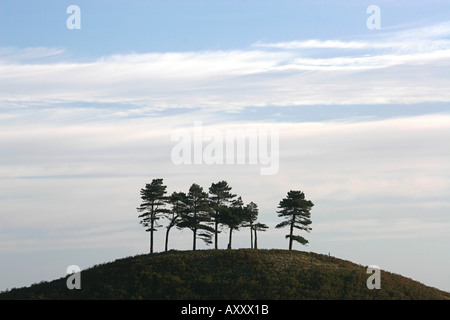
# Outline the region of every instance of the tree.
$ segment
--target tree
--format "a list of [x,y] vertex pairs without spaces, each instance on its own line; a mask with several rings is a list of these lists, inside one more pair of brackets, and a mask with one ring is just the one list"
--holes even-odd
[[209,194],[211,213],[211,217],[214,223],[214,235],[215,249],[218,249],[218,242],[219,224],[221,224],[221,220],[222,216],[229,206],[229,205],[232,200],[236,195],[230,193],[231,188],[226,181],[221,181],[217,183],[212,183],[209,189]]
[[245,214],[244,222],[242,226],[245,227],[249,227],[250,229],[250,233],[251,247],[253,250],[253,242],[254,242],[253,238],[254,226],[254,222],[256,221],[258,214],[258,209],[257,205],[253,202],[248,203],[244,208],[244,216]]
[[161,226],[157,224],[157,220],[161,217],[159,216],[167,212],[165,208],[167,198],[164,196],[166,193],[166,187],[163,183],[163,179],[153,179],[150,184],[146,184],[145,188],[141,189],[140,192],[142,203],[137,210],[142,213],[138,217],[143,219],[139,222],[146,228],[145,232],[150,232],[150,253],[153,253],[153,233],[157,227]]
[[180,222],[176,225],[180,228],[189,228],[193,233],[193,250],[196,251],[196,242],[197,238],[202,239],[207,244],[212,243],[210,234],[214,232],[214,229],[205,224],[210,221],[209,210],[208,195],[204,192],[202,187],[194,183],[190,188],[186,198],[186,209],[181,216]]
[[277,211],[279,217],[285,218],[286,220],[276,225],[276,228],[280,228],[288,226],[290,227],[290,233],[285,237],[289,239],[289,250],[292,250],[293,241],[296,241],[304,245],[305,245],[309,242],[301,236],[295,235],[293,234],[294,228],[305,231],[309,233],[312,229],[308,226],[311,224],[310,215],[310,211],[314,205],[311,201],[305,199],[305,194],[300,191],[291,191],[288,192],[287,197],[281,200],[278,207],[281,210]]
[[268,227],[267,225],[258,222],[253,225],[254,235],[255,233],[254,242],[254,249],[258,249],[257,242],[257,231],[260,231],[265,232]]
[[246,218],[245,211],[243,207],[243,203],[241,197],[240,197],[233,202],[230,207],[224,208],[222,214],[221,219],[221,223],[225,225],[229,228],[229,242],[227,248],[231,250],[232,240],[232,234],[233,230],[238,230]]
[[253,202],[250,202],[249,204],[245,206],[244,210],[245,214],[245,220],[244,218],[245,224],[241,225],[245,227],[250,227],[251,241],[251,248],[257,249],[258,248],[257,243],[257,232],[260,231],[265,232],[268,227],[268,226],[262,223],[256,222],[256,221],[258,217],[258,209],[257,205]]
[[178,224],[181,217],[187,210],[187,197],[185,193],[181,192],[178,193],[174,191],[168,199],[169,204],[171,204],[171,208],[167,214],[167,218],[169,219],[169,223],[166,228],[165,251],[168,251],[168,243],[169,233],[172,227],[176,226]]

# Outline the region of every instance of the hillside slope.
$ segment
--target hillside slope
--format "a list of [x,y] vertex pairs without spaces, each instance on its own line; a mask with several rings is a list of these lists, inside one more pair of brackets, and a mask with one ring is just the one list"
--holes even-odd
[[37,284],[27,288],[14,289],[0,294],[0,299],[232,299],[281,299],[285,300],[296,299],[450,299],[450,294],[427,286],[402,276],[381,271],[381,290],[368,290],[365,282],[369,276],[366,272],[366,267],[333,257],[307,252],[279,250],[259,250],[242,249],[232,250],[170,251],[169,252],[134,256],[95,266],[81,272],[81,290],[67,290],[65,278]]

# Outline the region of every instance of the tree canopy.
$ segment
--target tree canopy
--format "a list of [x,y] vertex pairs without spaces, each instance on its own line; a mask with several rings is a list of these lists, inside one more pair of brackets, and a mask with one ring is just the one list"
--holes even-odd
[[279,206],[278,217],[282,217],[286,220],[276,225],[276,228],[281,228],[289,226],[289,232],[286,236],[289,240],[289,250],[292,250],[293,241],[297,241],[305,246],[308,242],[303,236],[293,234],[295,228],[309,233],[312,230],[310,226],[311,222],[311,215],[310,211],[314,205],[311,201],[305,199],[305,194],[301,191],[296,191],[290,190],[286,197],[280,201]]
[[[187,193],[179,191],[172,192],[170,196],[166,196],[167,188],[163,183],[163,179],[153,179],[151,183],[146,184],[140,191],[142,202],[138,209],[140,222],[150,234],[150,253],[153,253],[154,241],[153,233],[161,226],[157,221],[161,218],[165,218],[168,222],[166,226],[165,250],[169,250],[169,234],[173,227],[180,229],[190,229],[192,233],[192,250],[197,250],[197,240],[201,238],[208,246],[214,242],[215,249],[218,249],[218,235],[225,226],[229,233],[227,249],[231,249],[233,232],[245,227],[250,228],[250,248],[258,249],[257,238],[257,233],[266,231],[269,226],[258,221],[259,209],[257,204],[253,202],[244,204],[242,197],[232,193],[228,182],[224,180],[211,184],[207,192],[199,185],[195,183],[191,185]],[[289,241],[289,250],[292,250],[294,240],[305,246],[309,241],[300,235],[294,234],[294,228],[306,232],[311,232],[311,210],[314,205],[310,200],[305,199],[305,195],[302,191],[290,190],[285,197],[279,202],[277,214],[285,220],[274,226],[278,228],[289,227],[289,232],[286,236]]]
[[215,249],[218,249],[218,241],[219,225],[222,224],[222,219],[226,213],[229,208],[230,204],[236,196],[230,192],[232,188],[228,184],[226,181],[221,181],[216,183],[212,183],[209,189],[209,197],[211,212],[211,217],[214,224],[214,241]]
[[145,188],[141,189],[140,193],[142,201],[141,205],[137,209],[141,214],[137,217],[141,218],[140,223],[145,227],[147,232],[150,232],[150,253],[153,253],[153,234],[157,227],[161,227],[157,222],[160,218],[161,215],[166,213],[169,211],[165,208],[167,199],[165,196],[167,187],[163,183],[163,179],[153,179],[150,184],[146,184]]
[[178,224],[178,228],[189,228],[193,233],[193,250],[196,250],[196,241],[198,238],[202,240],[207,244],[212,244],[211,240],[214,229],[207,224],[211,221],[208,194],[204,192],[202,187],[194,183],[189,189],[186,199],[186,209],[181,216],[181,220]]

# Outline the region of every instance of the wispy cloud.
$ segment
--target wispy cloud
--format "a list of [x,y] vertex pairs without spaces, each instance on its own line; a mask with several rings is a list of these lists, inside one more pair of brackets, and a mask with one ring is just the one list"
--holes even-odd
[[[378,50],[381,49],[393,51],[401,51],[410,53],[417,52],[426,52],[449,49],[450,45],[450,41],[448,37],[450,34],[450,22],[445,22],[435,25],[392,32],[388,32],[371,38],[370,42],[366,38],[348,41],[340,40],[331,40],[311,39],[307,40],[272,43],[257,42],[253,46],[259,48],[271,48],[291,50],[300,49],[351,49],[355,50],[370,49]],[[354,51],[356,54],[358,51]]]
[[[323,104],[410,103],[430,101],[450,101],[450,58],[450,41],[446,38],[450,32],[450,23],[446,23],[426,28],[387,33],[372,40],[311,40],[269,44],[259,43],[247,49],[228,51],[215,51],[113,55],[84,63],[61,61],[49,63],[25,62],[29,58],[43,57],[61,54],[64,50],[39,48],[19,51],[15,60],[11,58],[11,53],[3,54],[0,65],[1,101],[5,104],[31,104],[35,101],[50,104],[63,102],[124,103],[153,108],[210,107],[233,109],[249,106],[304,105]],[[307,53],[309,49],[321,49],[324,54]]]
[[50,58],[61,57],[65,53],[65,49],[61,48],[34,47],[31,47],[20,49],[13,47],[2,47],[0,50],[0,63],[4,63],[8,64],[15,63],[35,63],[41,61],[46,58]]

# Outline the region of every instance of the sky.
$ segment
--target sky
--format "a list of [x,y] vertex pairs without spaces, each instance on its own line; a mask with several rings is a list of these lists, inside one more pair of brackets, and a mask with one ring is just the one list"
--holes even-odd
[[[82,269],[120,258],[148,252],[149,236],[139,223],[137,208],[141,202],[139,191],[153,179],[162,177],[169,193],[188,190],[193,182],[207,190],[211,184],[225,179],[245,203],[255,202],[259,209],[259,220],[271,228],[258,235],[259,248],[287,248],[286,230],[273,228],[278,223],[277,206],[290,190],[301,190],[313,203],[311,233],[302,235],[309,240],[308,246],[294,245],[294,249],[328,254],[366,266],[373,265],[450,292],[450,145],[450,3],[446,1],[169,1],[0,1],[0,291],[66,276],[67,266],[78,265]],[[226,150],[222,157],[231,161],[208,163],[205,154],[210,142],[220,145],[234,129],[250,142],[247,132],[257,133],[259,151],[264,146],[271,154],[255,154],[257,161],[239,164]],[[193,152],[200,150],[200,163],[177,163],[173,151],[183,143],[191,143]],[[190,250],[191,231],[173,229],[168,246],[180,250]],[[233,248],[250,248],[249,230],[245,228],[233,234]],[[164,226],[155,233],[155,251],[164,251]],[[220,235],[219,248],[226,248],[228,233],[226,227]],[[270,163],[274,169],[270,174],[263,170]],[[376,5],[379,15],[367,8]],[[198,242],[200,249],[212,248]],[[81,11],[68,10],[74,4]],[[201,141],[197,150],[193,141]]]

